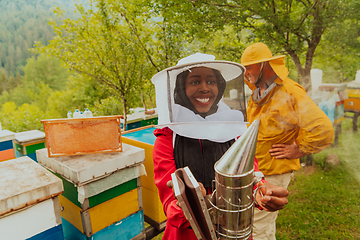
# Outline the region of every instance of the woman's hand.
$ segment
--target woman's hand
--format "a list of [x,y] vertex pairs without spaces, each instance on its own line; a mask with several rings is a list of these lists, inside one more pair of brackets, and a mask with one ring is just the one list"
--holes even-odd
[[288,202],[288,201],[287,197],[289,193],[288,190],[282,187],[277,186],[267,182],[259,182],[259,188],[257,192],[255,197],[257,202],[261,208],[262,207],[264,210],[272,212],[283,209],[284,207]]

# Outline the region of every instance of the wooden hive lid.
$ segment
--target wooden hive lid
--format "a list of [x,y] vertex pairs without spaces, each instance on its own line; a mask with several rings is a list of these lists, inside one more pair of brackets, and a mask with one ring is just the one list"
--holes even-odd
[[348,82],[347,85],[348,88],[351,89],[360,89],[360,82],[352,81],[353,82]]
[[61,179],[60,179],[25,155],[24,157],[6,161],[0,163],[0,216],[13,211],[20,209],[38,202],[43,201],[63,193],[63,187]]
[[330,92],[335,90],[339,91],[346,90],[347,86],[347,84],[341,83],[322,83],[319,87],[319,91],[328,91]]
[[26,144],[30,143],[35,142],[45,141],[45,133],[39,130],[31,130],[29,131],[22,132],[18,133],[15,133],[15,139],[18,143],[22,144]]
[[0,130],[0,142],[4,141],[11,140],[15,139],[15,133],[11,131],[7,130]]
[[38,162],[52,171],[61,175],[71,182],[79,186],[87,184],[107,176],[124,168],[131,167],[137,164],[145,162],[145,151],[143,149],[126,144],[123,144],[123,152],[100,153],[92,154],[68,156],[49,157],[48,152],[46,148],[38,150],[36,150]]

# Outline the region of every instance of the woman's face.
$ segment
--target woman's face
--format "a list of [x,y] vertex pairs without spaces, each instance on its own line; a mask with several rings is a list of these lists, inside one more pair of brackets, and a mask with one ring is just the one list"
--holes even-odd
[[204,113],[208,112],[215,101],[217,97],[218,93],[218,89],[216,76],[211,68],[201,67],[195,67],[197,68],[192,68],[186,79],[185,84],[185,91],[187,96],[190,100],[193,105],[199,113]]

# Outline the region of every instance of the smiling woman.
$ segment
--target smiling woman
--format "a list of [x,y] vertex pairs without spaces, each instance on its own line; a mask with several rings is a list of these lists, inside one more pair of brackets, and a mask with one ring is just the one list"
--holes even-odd
[[156,99],[159,123],[154,133],[157,138],[155,142],[153,151],[154,167],[154,178],[167,218],[167,225],[162,239],[182,239],[193,240],[197,238],[181,209],[176,205],[176,201],[171,188],[167,187],[167,182],[171,179],[171,175],[176,169],[188,167],[196,180],[210,191],[215,177],[214,165],[234,142],[236,137],[240,136],[246,129],[243,113],[239,110],[230,108],[224,101],[225,97],[230,99],[230,90],[240,93],[231,99],[240,102],[243,86],[243,77],[245,69],[242,65],[232,62],[215,60],[215,56],[197,53],[181,59],[176,66],[161,71],[152,78],[156,91]]

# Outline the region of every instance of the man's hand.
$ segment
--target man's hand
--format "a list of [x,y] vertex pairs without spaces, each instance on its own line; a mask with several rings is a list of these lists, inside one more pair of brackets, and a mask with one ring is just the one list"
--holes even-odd
[[299,158],[304,156],[305,155],[300,149],[298,145],[294,142],[294,143],[290,145],[284,144],[276,144],[272,145],[272,149],[269,150],[271,156],[275,156],[276,159],[282,158],[293,159]]
[[289,193],[288,190],[282,187],[277,186],[270,183],[266,182],[265,183],[259,182],[259,189],[255,197],[257,202],[264,210],[272,212],[275,211],[279,210],[284,208],[284,207],[288,202],[288,201],[287,197]]

